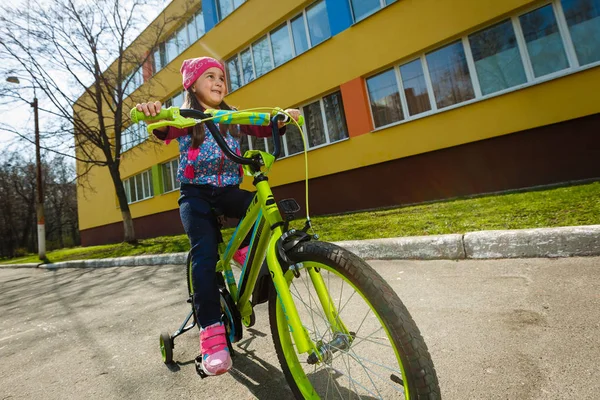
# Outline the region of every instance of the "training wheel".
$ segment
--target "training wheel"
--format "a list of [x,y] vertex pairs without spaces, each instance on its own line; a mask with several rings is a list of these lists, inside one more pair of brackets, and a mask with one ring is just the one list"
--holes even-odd
[[253,309],[252,312],[249,316],[245,317],[242,318],[242,322],[245,327],[252,327],[255,323],[256,322],[255,313]]
[[162,356],[162,359],[165,364],[169,364],[173,362],[173,351],[174,345],[173,340],[170,335],[170,334],[166,332],[162,332],[160,335],[160,348]]

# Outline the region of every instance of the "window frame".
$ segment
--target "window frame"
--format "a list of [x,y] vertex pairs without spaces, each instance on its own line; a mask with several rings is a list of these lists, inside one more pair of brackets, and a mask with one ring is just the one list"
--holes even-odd
[[[170,193],[176,191],[180,189],[180,182],[177,181],[177,175],[179,164],[179,159],[178,157],[162,163],[160,165],[161,178],[163,185],[164,190],[163,194]],[[172,189],[166,191],[166,183],[164,179],[164,169],[166,165],[169,165],[171,169],[171,177],[170,175],[171,180],[170,184],[172,185]]]
[[[154,190],[152,182],[152,174],[151,169],[147,169],[129,177],[123,180],[122,182],[125,189],[128,204],[134,204],[154,197]],[[135,189],[136,195],[136,200],[132,201],[131,192],[131,181]],[[137,181],[138,176],[141,181],[142,189],[138,188]],[[144,196],[146,192],[148,192],[148,196]],[[147,187],[143,186],[147,185]]]
[[[136,124],[132,124],[127,127],[121,131],[121,155],[128,151],[136,147],[145,142],[148,138],[146,131],[146,123],[138,123]],[[129,136],[130,134],[133,140],[126,142],[123,139]],[[138,132],[130,132],[133,130]],[[137,137],[137,140],[134,139]]]

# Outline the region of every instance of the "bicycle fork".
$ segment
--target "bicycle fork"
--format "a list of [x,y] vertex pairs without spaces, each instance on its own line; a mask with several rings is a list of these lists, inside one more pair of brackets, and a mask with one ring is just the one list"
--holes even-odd
[[327,362],[332,354],[340,350],[348,350],[355,334],[349,331],[339,317],[338,312],[318,268],[308,265],[306,269],[316,291],[324,313],[334,333],[334,339],[328,343],[315,343],[310,337],[308,330],[303,326],[293,299],[286,279],[278,261],[275,248],[277,241],[272,238],[269,244],[267,255],[267,262],[289,330],[292,334],[298,353],[309,353],[308,364],[315,364],[319,362]]

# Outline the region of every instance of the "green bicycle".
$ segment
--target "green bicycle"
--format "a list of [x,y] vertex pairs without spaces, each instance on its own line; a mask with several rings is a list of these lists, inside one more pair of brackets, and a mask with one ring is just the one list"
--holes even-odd
[[[388,283],[365,261],[343,248],[319,240],[308,232],[311,226],[307,208],[307,219],[302,229],[290,229],[289,223],[301,208],[293,198],[276,202],[266,175],[280,153],[281,145],[276,121],[289,121],[289,116],[279,110],[269,113],[211,110],[202,111],[172,108],[162,110],[156,117],[148,117],[134,109],[131,113],[132,121],[158,121],[148,126],[149,132],[160,126],[190,127],[204,122],[225,155],[243,166],[245,173],[253,177],[256,194],[244,217],[239,223],[227,245],[221,241],[217,274],[219,280],[223,318],[227,329],[229,346],[242,338],[242,326],[251,327],[255,321],[253,306],[268,301],[269,320],[276,353],[289,386],[297,399],[345,399],[357,397],[361,399],[440,399],[440,391],[435,370],[426,345],[415,323],[404,305]],[[267,125],[272,121],[274,150],[271,154],[261,151],[249,151],[242,157],[231,151],[213,121],[221,123]],[[177,332],[172,335],[164,332],[159,339],[164,363],[172,363],[174,338],[195,326],[195,317],[192,310]],[[247,257],[236,284],[231,264],[233,255],[250,231],[251,240]],[[188,256],[187,270],[189,295],[192,302],[191,263]]]

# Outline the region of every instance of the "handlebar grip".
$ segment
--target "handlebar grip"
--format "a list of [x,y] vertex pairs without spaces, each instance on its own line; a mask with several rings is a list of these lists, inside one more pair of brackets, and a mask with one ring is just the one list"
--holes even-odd
[[157,115],[153,116],[146,116],[143,112],[139,111],[135,108],[131,109],[130,114],[131,119],[133,123],[137,123],[141,121],[150,121],[169,120],[173,120],[179,113],[179,109],[175,107],[171,107],[167,108],[163,108]]
[[[279,119],[284,122],[286,125],[293,124],[290,117],[287,115],[279,112],[278,117],[282,119]],[[305,121],[303,116],[301,114],[296,122],[297,122],[299,126],[303,126]]]

